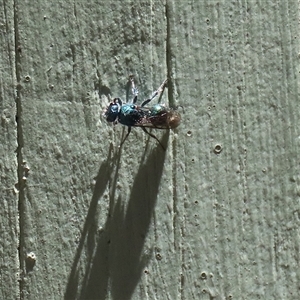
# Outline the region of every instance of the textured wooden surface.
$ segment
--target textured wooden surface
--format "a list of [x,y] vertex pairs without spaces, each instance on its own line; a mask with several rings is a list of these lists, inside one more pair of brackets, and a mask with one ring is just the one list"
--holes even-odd
[[17,128],[15,120],[16,116],[15,90],[16,76],[15,54],[13,29],[14,25],[13,14],[13,3],[8,1],[2,8],[1,20],[0,51],[0,111],[1,115],[0,136],[0,197],[1,201],[0,218],[0,255],[1,259],[0,272],[0,299],[17,299],[19,296],[19,258],[18,251],[19,231],[18,208],[18,168],[16,152],[17,150]]
[[[295,1],[166,1],[57,1],[53,3],[42,1],[2,1],[0,72],[1,133],[0,138],[1,210],[0,270],[0,299],[219,299],[297,299],[300,290],[299,253],[300,245],[299,178],[299,3]],[[127,131],[120,125],[111,127],[101,116],[111,97],[126,97],[126,86],[129,74],[135,74],[141,100],[145,99],[166,77],[170,81],[162,99],[170,105],[181,105],[182,125],[172,132],[154,132],[168,148],[166,152],[136,127],[120,151],[117,147]]]

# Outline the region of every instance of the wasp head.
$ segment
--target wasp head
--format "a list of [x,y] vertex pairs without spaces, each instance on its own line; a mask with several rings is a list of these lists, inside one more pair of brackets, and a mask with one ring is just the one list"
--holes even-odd
[[114,101],[112,102],[111,102],[107,108],[106,112],[104,114],[105,117],[108,122],[116,122],[118,116],[122,105],[122,103],[121,99],[117,98],[116,98],[112,100]]

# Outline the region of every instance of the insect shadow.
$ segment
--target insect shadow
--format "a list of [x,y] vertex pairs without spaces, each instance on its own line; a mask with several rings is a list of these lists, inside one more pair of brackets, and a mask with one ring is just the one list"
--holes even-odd
[[[153,256],[150,250],[149,255],[144,255],[144,245],[154,211],[163,170],[165,152],[156,147],[149,155],[143,157],[131,189],[129,200],[126,208],[122,196],[116,196],[120,158],[119,152],[113,157],[108,157],[108,161],[104,162],[101,166],[98,173],[94,191],[73,264],[64,299],[106,299],[110,296],[114,299],[130,300],[148,262]],[[97,230],[98,226],[96,211],[101,203],[101,198],[108,185],[110,189],[110,207],[109,212],[100,232]],[[80,263],[82,253],[84,248],[90,249],[85,255],[83,267]],[[162,142],[168,143],[168,133],[162,137]],[[81,273],[84,273],[83,280]]]

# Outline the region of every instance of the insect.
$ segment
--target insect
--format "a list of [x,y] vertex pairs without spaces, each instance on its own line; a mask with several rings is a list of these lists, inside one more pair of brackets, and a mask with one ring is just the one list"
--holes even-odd
[[104,114],[108,122],[112,122],[115,124],[120,123],[128,127],[128,131],[120,146],[121,147],[129,135],[132,127],[141,127],[143,131],[156,140],[165,151],[165,148],[155,135],[147,131],[146,128],[167,129],[173,129],[180,125],[181,117],[177,111],[162,104],[158,103],[152,106],[147,106],[153,99],[162,93],[167,82],[166,79],[157,90],[153,92],[151,97],[143,102],[140,106],[136,105],[138,93],[138,90],[135,86],[133,76],[130,76],[131,87],[132,89],[133,99],[131,103],[123,103],[120,98],[114,98],[107,108]]

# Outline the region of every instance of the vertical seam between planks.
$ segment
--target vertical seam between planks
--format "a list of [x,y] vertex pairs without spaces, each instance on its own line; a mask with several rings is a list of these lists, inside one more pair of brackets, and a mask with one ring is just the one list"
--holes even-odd
[[18,247],[19,255],[19,270],[20,274],[19,283],[19,298],[23,300],[23,295],[22,291],[24,286],[23,276],[24,268],[23,253],[24,243],[23,239],[24,237],[23,230],[24,204],[24,198],[25,200],[24,191],[23,168],[23,159],[22,150],[24,143],[23,139],[22,116],[21,91],[21,60],[20,43],[18,23],[19,21],[18,8],[18,4],[17,0],[14,0],[13,8],[14,20],[14,31],[15,53],[15,67],[16,85],[15,96],[16,114],[17,136],[17,166],[18,186],[19,192],[18,197],[19,237],[19,243]]

